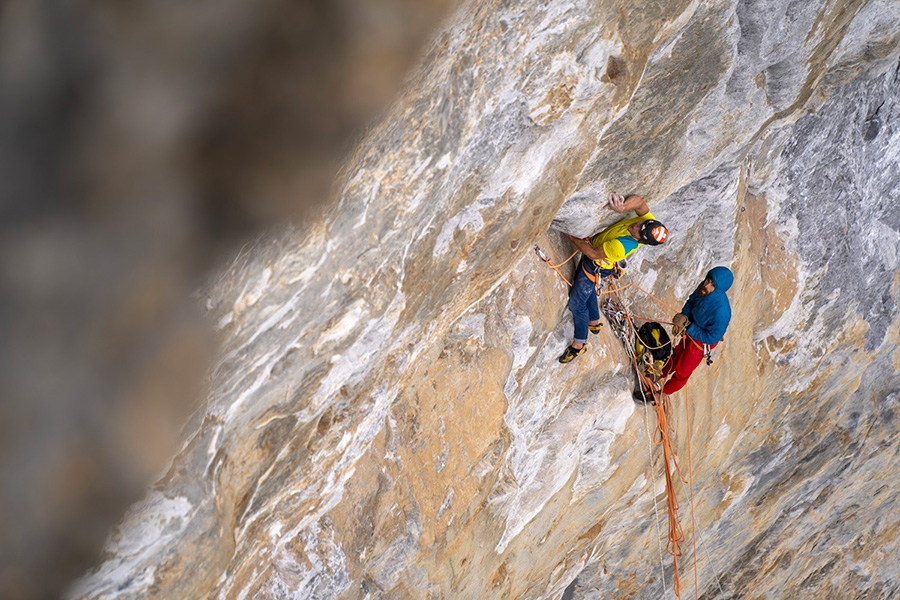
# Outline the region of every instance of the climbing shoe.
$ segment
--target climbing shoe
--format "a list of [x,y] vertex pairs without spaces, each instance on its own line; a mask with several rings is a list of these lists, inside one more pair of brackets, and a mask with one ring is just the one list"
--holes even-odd
[[572,346],[568,346],[564,353],[558,358],[559,362],[564,364],[572,361],[573,359],[582,354],[587,350],[587,344],[577,349]]
[[590,333],[599,334],[603,326],[601,321],[600,323],[594,324],[588,324],[588,328],[590,332]]

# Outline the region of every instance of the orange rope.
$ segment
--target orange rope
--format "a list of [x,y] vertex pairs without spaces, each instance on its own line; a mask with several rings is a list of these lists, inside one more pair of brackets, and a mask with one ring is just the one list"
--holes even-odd
[[610,290],[602,291],[598,291],[598,295],[602,295],[611,294],[625,289],[634,284],[628,283],[621,287]]
[[645,294],[670,310],[674,313],[678,313],[681,312],[677,310],[668,305],[668,304],[657,298],[645,290],[641,288],[636,284],[632,283],[632,285]]
[[557,268],[562,266],[571,260],[578,252],[578,250],[577,250],[564,261],[563,262],[556,265],[551,264],[549,260],[549,259],[546,261],[549,266],[554,269],[558,269]]
[[[661,349],[673,343],[671,340],[659,346],[649,346],[638,336],[636,332],[638,328],[635,325],[632,319],[638,319],[647,322],[654,321],[651,319],[629,313],[626,309],[624,314],[635,333],[636,338],[648,349],[653,350]],[[603,293],[609,293],[616,292],[635,284],[629,283],[622,287]],[[621,302],[621,298],[618,299],[624,310],[624,303]],[[657,321],[660,323],[672,324],[664,321]]]
[[[668,433],[669,429],[667,415],[667,399],[651,385],[650,379],[643,374],[632,359],[642,387],[652,389],[653,404],[657,415],[657,427],[660,437],[655,443],[662,447],[665,473],[668,516],[668,536],[667,551],[673,558],[673,588],[677,597],[681,598],[681,586],[678,559],[682,554],[680,545],[684,540],[684,534],[678,519],[678,513],[679,507],[673,481],[673,468],[681,476]],[[696,549],[695,551],[695,568],[696,566]]]
[[695,516],[695,510],[693,490],[693,468],[691,452],[691,437],[690,408],[687,384],[685,384],[685,403],[687,436],[687,447],[689,462],[689,487],[691,507],[692,533],[694,557],[693,555],[695,586],[695,597],[699,600],[699,579],[697,565],[697,560],[698,556],[697,549],[697,530]]
[[[657,444],[662,446],[665,468],[666,490],[668,514],[668,535],[667,552],[673,556],[673,588],[676,595],[680,599],[681,585],[678,563],[678,557],[682,555],[680,545],[684,540],[684,534],[679,522],[678,515],[679,507],[673,481],[672,472],[673,464],[675,470],[683,481],[671,444],[666,409],[667,400],[663,395],[661,389],[657,390],[653,383],[640,369],[633,353],[629,353],[636,373],[642,388],[652,390],[653,404],[657,414],[657,428],[660,438]],[[636,337],[636,329],[631,315],[625,310],[625,317]],[[626,308],[618,294],[617,299],[623,308]],[[695,568],[696,566],[696,549],[695,551]],[[648,295],[647,291],[641,290]],[[632,283],[635,287],[640,288]]]
[[[630,352],[633,365],[637,374],[642,388],[652,390],[653,403],[657,414],[657,427],[660,437],[656,443],[662,446],[665,465],[667,505],[668,509],[669,538],[667,550],[673,557],[674,566],[673,585],[676,596],[680,599],[681,584],[677,558],[682,555],[680,545],[684,540],[684,534],[678,520],[679,507],[673,483],[672,467],[684,483],[684,478],[679,467],[672,448],[668,433],[667,407],[668,399],[663,396],[661,389],[657,391],[651,380],[639,368],[634,354]],[[684,387],[685,401],[689,473],[688,482],[691,507],[692,534],[695,589],[695,597],[699,600],[699,578],[697,562],[697,532],[693,486],[693,465],[691,449],[691,437],[690,404],[687,386]],[[615,293],[632,286],[675,313],[679,312],[632,281],[623,286],[603,293]],[[645,321],[651,321],[651,319],[631,314],[625,309],[625,316],[636,337],[636,328],[632,319],[636,318]],[[624,310],[625,305],[618,293],[616,298]],[[673,323],[658,321],[671,325]]]
[[675,459],[668,433],[669,430],[664,402],[657,400],[655,406],[657,417],[657,426],[661,436],[661,441],[657,443],[662,446],[665,465],[666,489],[668,512],[669,540],[667,550],[673,557],[674,568],[673,573],[673,587],[676,595],[680,598],[681,584],[678,563],[678,559],[682,554],[680,545],[684,540],[684,534],[678,519],[678,512],[679,508],[673,482],[672,464],[677,471],[677,463]]
[[564,261],[558,265],[554,265],[550,262],[549,258],[545,261],[547,265],[551,267],[571,288],[572,284],[559,270],[559,268],[569,262],[578,252],[577,249],[572,255]]
[[634,314],[633,317],[640,320],[647,322],[655,321],[656,322],[662,324],[669,325],[673,325],[673,323],[668,321],[658,320]]

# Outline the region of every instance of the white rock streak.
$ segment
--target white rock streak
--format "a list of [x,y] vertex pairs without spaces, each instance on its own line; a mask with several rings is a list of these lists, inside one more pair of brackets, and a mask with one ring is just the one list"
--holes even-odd
[[461,229],[470,228],[475,234],[484,227],[484,222],[480,211],[490,207],[493,201],[481,199],[474,204],[466,208],[449,219],[443,225],[436,241],[432,256],[436,260],[446,251],[450,244],[456,231]]
[[[575,487],[577,497],[605,480],[611,473],[607,471],[610,464],[610,448],[617,435],[621,435],[628,419],[635,410],[625,379],[617,379],[611,384],[593,391],[587,397],[574,399],[559,408],[559,412],[535,407],[535,401],[540,398],[545,402],[556,394],[543,394],[537,381],[529,382],[528,395],[517,395],[510,399],[511,408],[505,419],[513,437],[506,461],[515,479],[515,486],[494,499],[498,513],[507,515],[504,532],[494,550],[501,554],[508,545],[577,472]],[[517,421],[519,416],[531,415],[527,422]],[[527,402],[529,406],[512,406],[521,401]]]

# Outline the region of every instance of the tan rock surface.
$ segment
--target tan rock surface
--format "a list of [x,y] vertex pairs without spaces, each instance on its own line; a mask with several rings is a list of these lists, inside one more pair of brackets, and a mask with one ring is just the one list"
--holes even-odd
[[[590,352],[563,367],[555,359],[572,337],[564,282],[530,250],[536,242],[559,262],[572,252],[559,230],[583,236],[614,220],[602,207],[607,191],[640,192],[673,233],[664,247],[642,249],[630,263],[630,279],[676,309],[711,266],[726,264],[734,270],[733,321],[713,366],[701,368],[675,402],[671,435],[684,473],[691,440],[695,533],[686,486],[677,486],[686,540],[681,562],[685,596],[694,595],[693,563],[703,598],[892,598],[897,592],[894,459],[897,435],[898,172],[900,87],[896,76],[900,17],[890,2],[668,2],[649,5],[575,2],[473,4],[462,8],[437,39],[390,114],[363,140],[341,174],[337,204],[312,226],[263,240],[231,265],[211,289],[213,322],[219,323],[225,351],[212,372],[210,396],[167,476],[125,522],[105,561],[70,591],[76,598],[655,598],[672,596],[671,560],[665,558],[662,464],[652,440],[653,413],[633,403],[628,361],[609,327],[591,340]],[[668,320],[671,312],[631,287],[626,294],[636,313]]]

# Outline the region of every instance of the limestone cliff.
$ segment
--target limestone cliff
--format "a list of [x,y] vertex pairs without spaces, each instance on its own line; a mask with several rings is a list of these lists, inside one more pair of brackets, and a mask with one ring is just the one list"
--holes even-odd
[[[209,399],[188,427],[184,445],[165,476],[111,538],[104,561],[69,592],[73,598],[671,598],[672,564],[664,555],[660,451],[650,441],[655,414],[633,404],[627,358],[608,328],[592,340],[589,352],[565,367],[554,360],[572,337],[564,282],[531,252],[535,242],[560,261],[573,251],[559,231],[586,236],[615,218],[602,208],[608,190],[642,194],[672,234],[665,246],[641,249],[629,268],[633,282],[677,308],[712,265],[729,265],[737,276],[731,295],[735,317],[713,366],[699,368],[685,393],[675,395],[671,434],[684,471],[691,446],[695,530],[686,485],[681,487],[684,598],[895,598],[900,592],[897,512],[900,490],[893,472],[900,421],[897,270],[900,244],[900,12],[896,1],[761,0],[628,2],[567,0],[563,2],[467,3],[446,23],[390,113],[362,140],[340,175],[336,202],[317,223],[271,235],[240,255],[209,288],[210,317],[221,334],[223,352],[209,378]],[[628,292],[636,312],[667,320],[669,311],[642,294]]]

